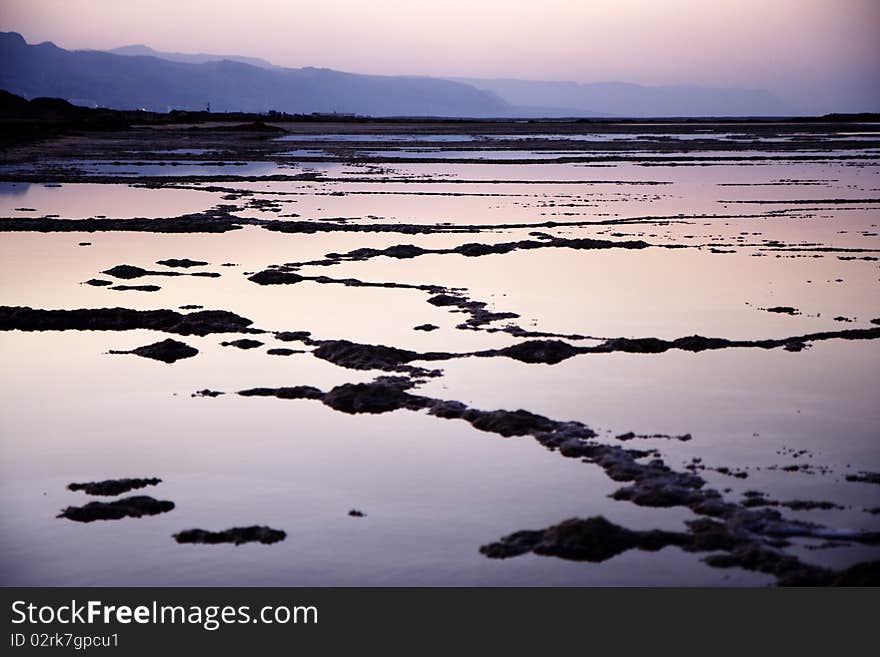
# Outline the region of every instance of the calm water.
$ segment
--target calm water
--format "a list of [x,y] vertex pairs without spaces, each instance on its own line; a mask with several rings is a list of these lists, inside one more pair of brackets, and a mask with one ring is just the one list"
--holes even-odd
[[[832,162],[717,163],[712,166],[436,163],[379,165],[246,163],[242,165],[66,162],[89,173],[121,175],[268,175],[311,170],[329,180],[230,182],[224,186],[252,193],[232,199],[197,182],[150,190],[131,183],[0,183],[0,217],[172,217],[232,204],[238,216],[274,220],[292,212],[305,220],[347,218],[348,222],[494,226],[480,233],[412,235],[382,232],[285,234],[250,226],[224,234],[84,233],[0,233],[0,305],[42,308],[176,308],[187,303],[234,311],[268,330],[309,330],[314,336],[414,349],[467,352],[515,343],[508,334],[457,329],[464,316],[428,304],[425,292],[304,282],[289,286],[255,286],[245,275],[274,264],[321,259],[326,253],[409,244],[435,249],[534,239],[534,230],[562,237],[644,239],[655,249],[587,251],[549,248],[478,257],[436,254],[405,260],[384,257],[300,270],[307,275],[457,287],[496,310],[517,312],[522,328],[609,338],[621,336],[675,338],[692,334],[755,340],[866,326],[880,315],[880,268],[875,257],[880,249],[877,161],[847,160]],[[219,346],[232,335],[181,338],[201,353],[172,365],[108,351],[135,348],[169,336],[141,330],[121,332],[2,332],[0,351],[6,374],[0,381],[0,578],[4,584],[47,585],[710,584],[765,584],[772,578],[736,569],[718,571],[674,547],[655,553],[629,552],[597,565],[531,555],[500,561],[483,558],[477,548],[520,529],[539,529],[573,516],[602,515],[626,527],[678,529],[695,514],[682,508],[648,509],[608,498],[619,486],[596,467],[545,450],[529,437],[504,439],[460,423],[405,410],[379,415],[344,415],[315,402],[242,397],[192,398],[190,393],[207,387],[229,393],[255,386],[313,385],[322,388],[371,380],[383,372],[343,369],[305,353],[281,358],[264,353],[283,344],[268,335],[260,349],[245,351]],[[582,355],[555,365],[530,365],[500,358],[471,358],[431,364],[445,372],[416,392],[484,408],[521,409],[591,425],[604,441],[626,431],[694,435],[689,443],[648,439],[632,446],[657,448],[675,469],[699,456],[707,465],[749,470],[747,480],[707,471],[702,476],[733,499],[754,488],[778,499],[830,500],[845,508],[786,514],[838,528],[880,529],[880,517],[863,510],[880,505],[880,487],[845,481],[846,473],[880,470],[880,349],[875,341],[829,340],[800,352],[753,349],[692,353]],[[90,499],[64,489],[72,481],[161,476],[161,485],[136,492],[176,502],[174,511],[159,516],[82,524],[54,517],[61,508]],[[81,283],[122,262],[154,270],[165,257],[204,260],[221,278],[151,277],[129,282],[161,285],[159,292],[115,291]],[[193,526],[216,530],[254,523],[286,530],[288,539],[273,546],[178,546],[170,534]],[[801,540],[790,550],[808,562],[840,567],[879,556],[876,548],[846,546],[815,551]],[[793,449],[821,471],[811,474],[768,468],[790,463]],[[505,140],[505,135],[418,135],[420,141]],[[778,251],[774,244],[864,251]],[[406,136],[357,136],[357,141],[407,141]],[[761,309],[794,305],[801,313],[792,317]],[[311,135],[345,144],[351,135]],[[440,327],[431,333],[412,330],[425,322]],[[368,513],[362,520],[346,515],[354,507]]]

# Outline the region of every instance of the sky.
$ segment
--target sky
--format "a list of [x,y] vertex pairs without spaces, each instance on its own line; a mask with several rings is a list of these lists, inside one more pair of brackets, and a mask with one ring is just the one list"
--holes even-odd
[[248,0],[244,2],[209,0],[0,0],[0,30],[20,32],[31,44],[49,40],[67,49],[103,49],[143,43],[159,50],[257,56],[283,66],[319,66],[360,73],[426,75],[441,77],[502,77],[585,82],[622,81],[654,85],[677,84],[768,89],[793,104],[808,108],[829,97],[848,109],[880,109],[880,0],[613,0]]

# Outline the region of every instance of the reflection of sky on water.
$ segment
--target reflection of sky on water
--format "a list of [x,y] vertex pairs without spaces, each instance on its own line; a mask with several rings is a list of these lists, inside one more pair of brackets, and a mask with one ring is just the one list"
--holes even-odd
[[710,140],[769,142],[805,141],[809,140],[838,141],[878,141],[877,132],[857,132],[807,133],[787,132],[783,135],[773,136],[736,132],[693,131],[685,133],[652,133],[640,134],[611,132],[607,133],[574,134],[562,133],[510,134],[488,134],[482,135],[458,134],[290,134],[273,139],[280,142],[307,142],[311,141],[341,143],[356,142],[364,143],[377,142],[438,142],[442,143],[473,142],[548,140],[575,142],[679,141]]
[[[276,173],[291,173],[292,165],[269,162],[198,162],[181,160],[165,162],[141,162],[75,161],[72,165],[64,166],[81,175],[105,175],[138,177],[143,176],[152,176],[173,177],[227,175],[234,176],[255,176],[272,175]],[[57,167],[57,162],[50,163],[7,165],[0,166],[0,175],[7,173],[33,173],[47,170],[51,172]]]
[[[202,211],[214,204],[204,192],[176,189],[154,189],[134,187],[123,184],[106,185],[85,183],[77,183],[54,186],[26,183],[0,183],[0,216],[28,216],[33,217],[56,214],[64,218],[82,219],[100,215],[122,218],[133,217],[144,217],[149,218],[175,216]],[[33,207],[37,212],[15,212],[18,207]]]
[[[106,351],[134,348],[169,336],[149,331],[0,333],[0,355],[10,376],[2,378],[0,425],[0,581],[25,584],[765,584],[765,576],[710,568],[673,547],[654,554],[628,553],[599,565],[536,557],[491,562],[477,553],[478,546],[520,529],[545,527],[571,516],[603,515],[630,528],[680,528],[691,513],[680,509],[646,509],[607,498],[617,487],[596,467],[546,451],[529,438],[501,438],[466,425],[404,410],[380,416],[345,416],[315,402],[241,398],[191,399],[195,389],[237,390],[253,386],[332,385],[370,380],[379,373],[340,369],[309,354],[269,357],[264,349],[283,345],[267,334],[264,347],[249,352],[219,346],[229,336],[183,337],[200,355],[171,365]],[[199,188],[149,189],[121,184],[0,184],[0,216],[127,217],[177,216],[229,202],[241,216],[277,218],[277,212],[247,207],[251,199],[273,199],[303,219],[346,217],[358,222],[497,224],[687,215],[682,221],[540,229],[558,236],[645,240],[653,244],[702,244],[705,248],[587,251],[540,249],[493,256],[428,255],[408,260],[382,258],[304,270],[312,275],[460,286],[494,310],[518,312],[522,327],[594,335],[674,338],[694,333],[731,338],[777,337],[867,325],[880,314],[877,261],[803,257],[767,250],[766,239],[878,250],[877,204],[834,205],[821,199],[876,197],[877,166],[775,162],[752,166],[675,167],[457,164],[394,164],[392,174],[342,163],[307,166],[343,181],[226,183],[256,194],[231,201]],[[435,363],[446,375],[423,386],[425,394],[485,408],[523,408],[556,418],[584,420],[606,441],[625,431],[694,434],[691,442],[653,441],[632,445],[657,447],[675,469],[697,455],[708,465],[750,469],[745,481],[705,472],[711,487],[732,488],[731,499],[754,487],[778,499],[828,499],[849,508],[786,514],[838,527],[878,528],[863,508],[880,505],[876,487],[843,481],[852,470],[880,470],[877,445],[880,356],[875,342],[834,340],[798,352],[752,349],[692,353],[582,355],[553,366],[474,358]],[[318,338],[340,338],[418,350],[470,351],[509,345],[509,335],[456,330],[464,316],[428,304],[426,292],[307,284],[261,287],[246,280],[245,272],[364,247],[415,244],[427,248],[532,239],[530,227],[475,234],[279,233],[249,227],[223,234],[77,233],[3,233],[0,239],[0,304],[50,308],[175,308],[186,303],[231,310],[270,330],[309,330]],[[89,499],[64,490],[66,483],[129,476],[161,476],[163,484],[138,492],[177,503],[175,511],[152,518],[79,524],[53,518],[60,508]],[[121,292],[80,284],[119,263],[158,269],[157,260],[183,257],[207,261],[222,278],[158,277],[135,280],[162,286],[157,293]],[[178,546],[169,535],[189,527],[216,529],[256,523],[286,529],[288,540],[273,546]],[[809,552],[797,547],[808,561],[836,566],[876,557],[869,547]],[[765,469],[792,462],[784,450],[811,449],[809,463],[833,467],[833,473],[812,475]],[[388,175],[483,182],[368,182]],[[816,199],[816,204],[742,204],[728,201]],[[794,305],[804,314],[792,317],[760,310],[773,305]],[[708,245],[741,242],[735,254],[711,254]],[[189,163],[163,169],[173,176],[208,166]],[[242,175],[242,166],[216,167],[224,175]],[[351,507],[368,512],[360,521],[345,515]],[[425,322],[441,327],[432,333],[412,330]]]

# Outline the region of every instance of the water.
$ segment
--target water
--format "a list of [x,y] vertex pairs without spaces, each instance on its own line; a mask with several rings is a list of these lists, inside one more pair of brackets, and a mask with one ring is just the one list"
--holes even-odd
[[[75,161],[68,168],[70,172],[85,176],[114,176],[134,178],[145,176],[176,177],[221,175],[244,176],[262,176],[291,172],[291,165],[262,162],[221,161],[205,162],[182,160],[149,162],[149,161],[86,161]],[[28,165],[0,165],[0,175],[24,173],[39,174],[58,166],[59,162],[46,162],[36,166]]]
[[489,137],[477,135],[451,134],[352,134],[327,133],[329,134],[291,134],[276,138],[275,141],[283,142],[288,141],[302,142],[309,141],[323,141],[340,143],[353,142],[409,142],[413,141],[430,142],[464,142],[478,140],[489,139]]
[[[879,161],[866,159],[645,166],[636,159],[603,166],[551,163],[355,163],[347,161],[290,168],[277,161],[232,157],[227,165],[183,160],[176,166],[96,157],[53,164],[119,180],[53,183],[49,169],[18,164],[0,171],[0,217],[174,217],[228,205],[234,215],[270,221],[347,219],[347,223],[492,227],[469,233],[324,232],[287,234],[251,226],[221,234],[125,232],[0,232],[0,305],[54,309],[93,308],[174,309],[189,303],[236,312],[264,330],[310,330],[314,337],[429,351],[474,352],[520,342],[506,333],[457,329],[466,316],[429,304],[427,291],[310,282],[260,287],[246,277],[271,265],[323,259],[328,253],[411,244],[428,249],[546,239],[532,234],[649,242],[647,250],[544,248],[477,257],[436,253],[408,259],[380,257],[328,266],[302,265],[301,275],[457,287],[495,311],[514,311],[521,328],[599,338],[711,336],[750,340],[871,326],[880,313]],[[240,397],[232,393],[249,387],[307,385],[322,388],[371,380],[385,372],[345,369],[302,352],[284,358],[265,353],[271,347],[311,348],[261,334],[262,348],[245,351],[219,344],[241,335],[177,336],[200,353],[172,365],[108,351],[132,349],[170,336],[140,331],[0,332],[0,354],[6,367],[0,390],[0,581],[8,585],[537,585],[770,584],[773,578],[739,569],[715,570],[681,549],[625,553],[599,564],[528,555],[506,560],[486,559],[477,548],[521,529],[541,529],[571,517],[601,515],[627,528],[681,530],[696,514],[684,508],[647,508],[608,498],[620,485],[598,468],[544,449],[530,437],[503,438],[459,422],[404,409],[380,415],[346,415],[314,401]],[[880,351],[875,340],[820,340],[801,352],[747,348],[700,352],[583,354],[554,365],[475,357],[416,364],[444,370],[414,392],[483,409],[519,409],[590,425],[606,443],[622,432],[692,434],[693,441],[636,440],[633,448],[656,448],[670,467],[681,469],[696,456],[709,466],[748,472],[743,480],[709,469],[700,475],[734,501],[753,488],[775,499],[831,500],[842,509],[784,512],[788,516],[840,528],[879,530],[880,487],[845,480],[848,473],[879,470]],[[159,516],[82,524],[55,517],[61,508],[91,499],[64,489],[72,481],[161,476],[162,484],[134,492],[176,502],[174,511]],[[151,276],[121,283],[159,285],[158,292],[119,291],[82,284],[118,263],[165,271],[157,260],[186,257],[210,263],[187,271],[219,272],[220,278]],[[270,546],[178,546],[170,534],[193,527],[217,530],[261,523],[287,531],[286,541]],[[879,556],[876,548],[848,545],[811,550],[818,542],[804,539],[789,549],[805,561],[837,568]],[[291,135],[289,140],[359,142],[411,141],[409,134]],[[317,180],[187,181],[186,176],[264,176],[308,170],[319,174]],[[484,141],[535,136],[418,134],[418,141]],[[173,143],[156,145],[154,153],[200,156],[217,145],[180,151]],[[170,184],[153,189],[136,186],[141,175],[168,177]],[[8,180],[21,171],[44,172],[41,183]],[[190,396],[204,387],[228,393],[212,400]],[[782,471],[793,460],[814,466],[815,471]],[[795,306],[795,316],[766,312],[772,306]],[[431,333],[412,329],[426,322],[440,327]],[[351,508],[365,510],[366,518],[348,517]],[[669,134],[686,142],[703,134]]]
[[195,190],[171,189],[153,189],[136,187],[125,184],[110,184],[76,183],[61,185],[49,185],[18,182],[14,183],[0,183],[0,216],[35,217],[57,214],[60,218],[83,219],[98,216],[122,218],[134,216],[149,218],[176,216],[202,211],[205,207],[205,194]]

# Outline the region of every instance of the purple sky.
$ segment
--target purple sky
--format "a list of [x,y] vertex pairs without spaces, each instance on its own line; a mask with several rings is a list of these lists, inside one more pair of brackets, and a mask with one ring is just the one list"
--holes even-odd
[[258,56],[285,66],[319,66],[364,73],[568,80],[583,82],[618,80],[647,84],[690,84],[765,88],[800,106],[832,95],[845,104],[880,110],[880,0],[732,0],[726,3],[697,0],[249,0],[240,3],[217,0],[0,0],[0,29],[21,32],[30,43],[50,40],[67,49],[102,49],[142,42],[160,50]]

